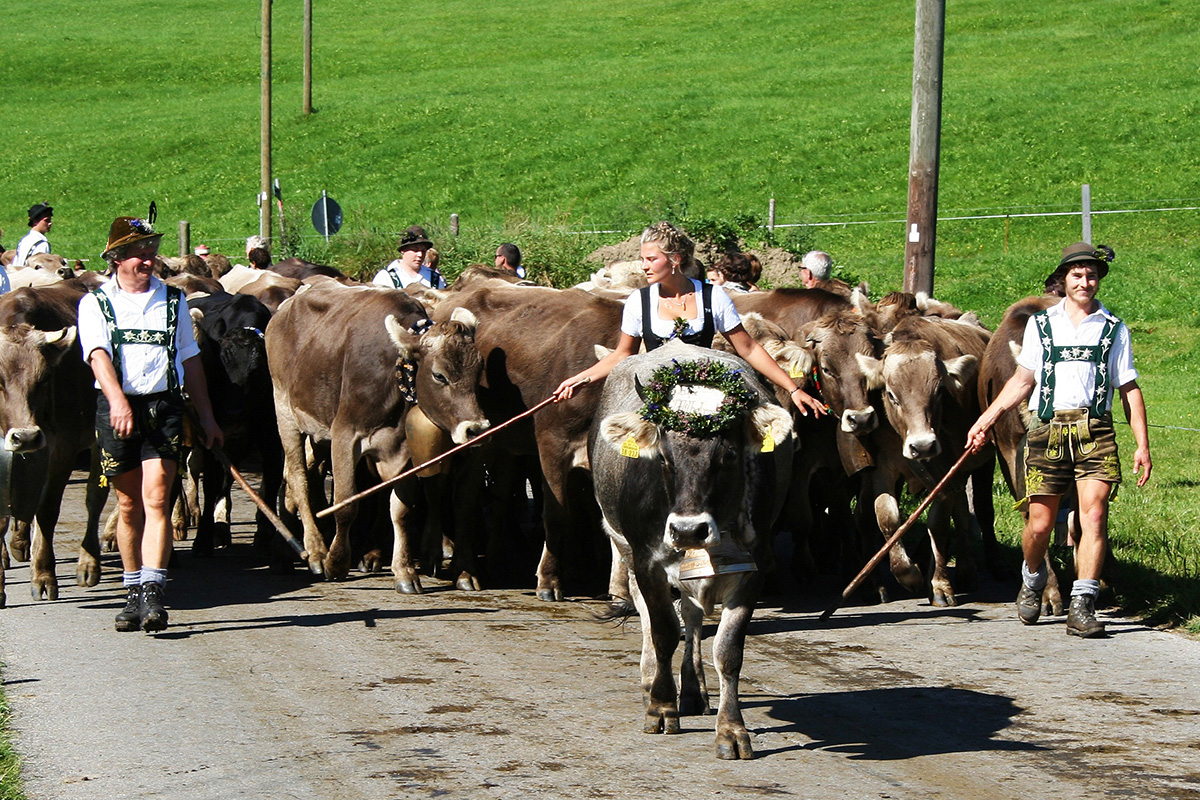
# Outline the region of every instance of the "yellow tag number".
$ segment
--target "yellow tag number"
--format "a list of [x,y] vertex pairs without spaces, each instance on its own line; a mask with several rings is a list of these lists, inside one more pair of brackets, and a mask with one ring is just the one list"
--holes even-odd
[[761,452],[766,453],[774,452],[775,447],[775,441],[770,433],[766,433],[763,438]]
[[625,457],[635,459],[639,458],[639,445],[634,437],[631,433],[621,445],[621,455]]

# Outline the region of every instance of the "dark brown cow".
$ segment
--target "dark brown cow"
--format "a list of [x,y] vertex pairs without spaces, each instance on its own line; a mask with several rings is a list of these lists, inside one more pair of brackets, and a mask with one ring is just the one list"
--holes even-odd
[[[909,316],[901,320],[888,335],[882,361],[884,407],[889,421],[901,440],[901,452],[908,466],[931,490],[965,449],[966,431],[980,413],[977,391],[978,367],[988,343],[989,332],[973,324],[928,317]],[[970,527],[966,493],[967,477],[972,477],[976,501],[986,506],[976,508],[986,546],[990,547],[989,560],[997,559],[991,502],[994,451],[988,447],[969,459],[930,509],[928,524],[934,551],[934,569],[930,580],[934,605],[956,604],[947,569],[952,520],[963,542]],[[900,525],[899,510],[894,500],[876,499],[875,506],[883,534],[889,537]],[[960,572],[966,576],[974,561],[960,548],[958,563]]]
[[[329,447],[335,503],[355,493],[355,467],[364,460],[384,481],[401,473],[410,461],[404,422],[409,405],[396,377],[403,361],[416,362],[416,397],[425,416],[450,433],[456,443],[465,442],[488,426],[475,396],[482,368],[473,338],[475,320],[469,312],[448,310],[447,317],[421,335],[409,329],[427,318],[421,304],[403,292],[373,287],[313,287],[287,301],[274,316],[266,332],[267,355],[274,384],[276,412],[284,450],[288,509],[298,511],[303,525],[308,564],[312,572],[334,579],[346,576],[351,564],[349,530],[357,511],[352,504],[335,513],[336,535],[328,549],[319,533],[309,498],[304,439],[309,436],[319,448]],[[409,509],[397,486],[390,497],[394,537],[392,568],[398,592],[419,593],[422,589],[409,552],[406,519]]]
[[[505,281],[481,277],[456,290],[434,310],[432,319],[444,323],[456,307],[468,308],[478,320],[475,341],[484,362],[485,386],[480,399],[492,424],[502,423],[547,398],[565,377],[577,373],[596,361],[595,345],[615,348],[619,334],[622,304],[575,289],[562,290],[533,286],[515,286]],[[559,565],[566,534],[572,524],[571,505],[568,499],[568,476],[574,468],[587,468],[587,436],[601,392],[588,386],[567,402],[549,405],[532,418],[496,435],[493,446],[518,454],[537,453],[543,471],[546,543],[537,571],[537,595],[543,600],[562,600]]]
[[736,293],[730,296],[740,314],[757,313],[767,320],[780,326],[791,339],[799,340],[799,331],[802,326],[832,311],[849,307],[849,300],[835,293],[818,289],[781,288],[766,292]]
[[[73,279],[47,287],[19,289],[0,297],[0,420],[5,448],[28,463],[14,465],[14,470],[32,469],[37,476],[25,475],[22,484],[34,493],[14,504],[14,513],[22,523],[37,519],[30,553],[17,553],[31,558],[31,592],[34,599],[58,599],[53,537],[60,511],[62,496],[77,456],[91,447],[94,437],[96,391],[91,370],[83,361],[76,335],[77,306],[87,288]],[[106,494],[99,491],[95,481],[88,481],[89,520],[77,567],[77,582],[83,586],[95,586],[100,577],[97,519]]]
[[333,267],[309,262],[294,257],[285,259],[270,265],[269,270],[286,277],[298,279],[302,281],[313,276],[321,276],[333,278],[341,283],[350,284],[358,283]]

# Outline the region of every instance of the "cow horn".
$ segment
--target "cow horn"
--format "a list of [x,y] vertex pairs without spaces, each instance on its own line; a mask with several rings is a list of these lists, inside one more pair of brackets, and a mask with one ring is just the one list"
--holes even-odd
[[639,398],[644,401],[648,401],[644,393],[644,388],[639,379],[635,373],[634,378],[634,382],[635,390]]

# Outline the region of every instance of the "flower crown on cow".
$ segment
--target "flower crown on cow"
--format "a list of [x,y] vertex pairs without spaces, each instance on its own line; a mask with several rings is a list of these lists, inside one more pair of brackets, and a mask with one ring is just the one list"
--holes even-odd
[[648,384],[638,384],[638,392],[644,403],[640,413],[642,418],[668,430],[674,430],[698,437],[709,437],[721,433],[746,413],[755,399],[755,393],[746,383],[741,371],[716,361],[702,360],[680,362],[673,359],[671,364],[663,365],[654,371]]

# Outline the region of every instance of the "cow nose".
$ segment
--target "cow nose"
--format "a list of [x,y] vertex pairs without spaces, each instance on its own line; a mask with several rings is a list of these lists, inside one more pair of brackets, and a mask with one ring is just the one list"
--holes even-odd
[[30,452],[38,450],[45,446],[45,437],[40,427],[29,427],[27,428],[13,428],[6,433],[4,445],[7,450],[14,452]]
[[457,444],[462,444],[479,435],[490,427],[490,422],[485,419],[460,422],[456,427],[452,435],[452,440]]
[[712,546],[719,542],[719,536],[715,522],[711,514],[682,515],[673,513],[668,516],[666,530],[667,545],[679,549],[685,549],[704,548]]
[[941,450],[940,444],[936,436],[931,433],[920,435],[915,435],[907,437],[904,444],[904,454],[907,459],[920,460],[931,458],[940,454]]
[[878,422],[873,406],[868,406],[863,409],[846,409],[842,417],[842,430],[849,433],[858,434],[868,433],[876,429]]

